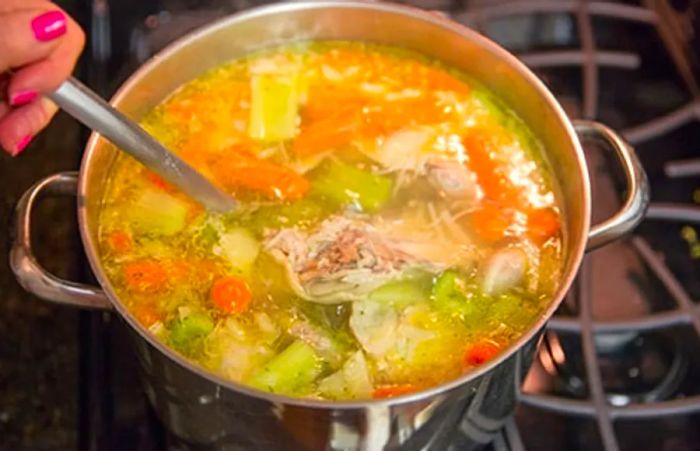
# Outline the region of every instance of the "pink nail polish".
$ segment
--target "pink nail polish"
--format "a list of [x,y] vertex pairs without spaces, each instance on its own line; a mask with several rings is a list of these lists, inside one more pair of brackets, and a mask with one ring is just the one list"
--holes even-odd
[[31,23],[32,29],[37,40],[44,42],[49,41],[65,34],[67,27],[67,22],[65,14],[60,11],[51,11],[40,15],[33,19]]
[[37,92],[32,90],[24,91],[15,94],[11,96],[10,101],[10,105],[14,107],[25,105],[31,102],[37,98],[38,94]]
[[27,135],[21,139],[20,140],[16,145],[15,150],[12,154],[13,157],[18,155],[19,154],[28,146],[32,139],[32,135]]

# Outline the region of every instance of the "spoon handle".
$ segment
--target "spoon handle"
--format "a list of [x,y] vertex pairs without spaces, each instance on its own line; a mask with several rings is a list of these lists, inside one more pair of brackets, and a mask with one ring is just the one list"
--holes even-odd
[[104,137],[190,196],[204,205],[207,209],[219,212],[227,212],[236,208],[236,200],[215,186],[207,179],[176,155],[167,149],[137,124],[111,106],[95,93],[74,78],[70,78],[49,96],[58,106],[82,123]]

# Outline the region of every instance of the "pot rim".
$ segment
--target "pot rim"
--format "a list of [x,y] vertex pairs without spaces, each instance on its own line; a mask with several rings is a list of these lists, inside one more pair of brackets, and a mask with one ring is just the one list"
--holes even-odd
[[[85,201],[79,202],[78,211],[79,228],[89,263],[99,283],[106,293],[112,305],[122,318],[151,345],[184,368],[220,386],[238,392],[273,403],[307,408],[344,410],[371,407],[387,407],[432,398],[453,390],[488,373],[511,357],[542,330],[559,306],[577,274],[585,249],[590,223],[590,181],[583,151],[572,124],[556,98],[536,75],[512,54],[485,36],[452,20],[415,7],[388,3],[373,3],[357,0],[306,0],[302,1],[288,1],[254,8],[227,16],[205,25],[179,38],[151,57],[124,82],[110,100],[113,105],[119,103],[161,59],[166,59],[177,53],[191,42],[216,30],[265,15],[312,9],[365,9],[405,16],[435,25],[458,35],[462,39],[473,41],[497,55],[516,70],[537,90],[541,97],[555,112],[573,145],[581,179],[583,195],[581,235],[567,237],[573,244],[571,255],[571,269],[561,281],[559,289],[539,318],[529,329],[495,358],[464,375],[428,389],[387,399],[346,401],[332,401],[293,397],[262,391],[221,377],[182,356],[158,340],[119,302],[111,284],[104,272],[98,256],[97,246],[87,229],[87,210]],[[91,156],[102,138],[94,131],[88,140],[80,167],[78,190],[79,199],[85,199]]]

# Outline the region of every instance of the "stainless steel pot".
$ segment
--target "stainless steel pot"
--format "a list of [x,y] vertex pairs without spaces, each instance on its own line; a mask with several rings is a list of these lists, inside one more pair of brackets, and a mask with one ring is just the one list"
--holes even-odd
[[[150,60],[123,85],[111,103],[136,120],[166,98],[172,91],[208,69],[253,50],[294,40],[315,39],[360,40],[401,46],[422,52],[476,77],[503,98],[527,122],[544,145],[560,187],[566,221],[564,270],[555,296],[539,321],[501,356],[461,378],[421,392],[387,400],[355,402],[326,402],[291,398],[265,393],[219,378],[190,363],[154,339],[120,303],[102,267],[97,246],[98,212],[116,151],[96,134],[90,138],[79,173],[55,174],[32,187],[17,204],[16,237],[11,253],[11,265],[20,283],[29,291],[50,301],[84,308],[113,309],[125,322],[133,336],[147,394],[166,426],[185,441],[227,449],[446,449],[449,442],[457,449],[471,449],[489,441],[514,408],[518,388],[529,366],[544,325],[557,308],[575,276],[584,253],[617,238],[634,228],[642,218],[649,199],[646,178],[633,152],[611,129],[591,121],[569,121],[553,96],[538,79],[512,55],[477,33],[429,12],[382,3],[323,1],[279,4],[228,17],[184,37]],[[31,212],[36,201],[44,194],[78,194],[78,220],[87,257],[101,288],[86,286],[61,280],[43,270],[32,255],[30,238]],[[602,141],[618,157],[628,184],[625,202],[618,213],[600,224],[590,228],[590,183],[579,138]]]

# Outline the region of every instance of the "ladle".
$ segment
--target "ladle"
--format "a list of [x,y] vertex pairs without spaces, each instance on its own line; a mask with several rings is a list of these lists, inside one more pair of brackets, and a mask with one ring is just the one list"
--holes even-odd
[[70,115],[114,144],[120,149],[126,152],[208,209],[217,212],[227,212],[236,208],[236,200],[217,187],[183,160],[166,148],[140,126],[110,105],[99,96],[72,76],[48,97]]

